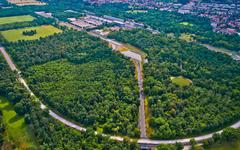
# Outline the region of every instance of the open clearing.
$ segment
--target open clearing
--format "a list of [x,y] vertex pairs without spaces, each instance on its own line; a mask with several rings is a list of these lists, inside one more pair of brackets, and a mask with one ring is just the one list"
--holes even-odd
[[37,145],[34,140],[35,138],[31,131],[27,126],[24,121],[24,118],[16,114],[13,107],[6,98],[0,97],[0,109],[2,110],[3,116],[3,120],[6,125],[6,131],[4,139],[7,141],[12,140],[13,140],[17,147],[17,148],[22,149],[26,149],[35,147],[36,149]]
[[36,0],[7,0],[8,2],[12,4],[17,4],[15,5],[20,6],[35,5],[45,5],[47,4]]
[[22,22],[33,21],[35,18],[29,15],[21,15],[23,16],[18,16],[4,17],[0,18],[0,25],[7,24],[15,23],[18,22]]
[[171,79],[172,83],[173,83],[182,87],[188,86],[192,84],[192,81],[189,79],[185,78],[181,76],[177,77],[171,77]]
[[181,25],[188,26],[192,26],[194,25],[188,22],[182,22],[178,24],[180,24]]
[[[60,33],[62,32],[61,30],[50,25],[43,25],[45,26],[40,26],[27,28],[17,29],[2,31],[1,33],[4,38],[10,42],[15,42],[19,40],[35,40],[41,38],[39,37],[43,38],[52,35],[56,33]],[[31,36],[25,36],[23,35],[23,31],[30,31],[32,30],[36,30],[37,33],[35,35]]]

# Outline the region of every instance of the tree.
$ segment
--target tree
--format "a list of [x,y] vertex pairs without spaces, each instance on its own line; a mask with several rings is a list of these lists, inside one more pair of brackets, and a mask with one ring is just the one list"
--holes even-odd
[[24,106],[21,102],[18,102],[15,106],[14,108],[16,112],[20,115],[24,115],[26,112],[26,110]]
[[184,146],[182,143],[178,143],[178,142],[175,144],[176,150],[183,150]]
[[190,142],[190,144],[194,150],[194,146],[195,147],[197,143],[195,139],[191,139]]
[[176,150],[176,147],[174,145],[166,144],[159,144],[157,147],[158,150]]

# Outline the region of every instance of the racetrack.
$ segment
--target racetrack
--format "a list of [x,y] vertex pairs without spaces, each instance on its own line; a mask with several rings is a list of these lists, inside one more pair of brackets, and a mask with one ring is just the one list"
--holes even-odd
[[[137,141],[141,146],[142,147],[153,147],[159,144],[174,144],[177,142],[185,144],[189,144],[190,140],[194,138],[197,142],[200,142],[204,140],[208,139],[212,137],[214,133],[220,133],[224,130],[222,130],[208,134],[194,137],[190,138],[181,139],[169,140],[157,140],[147,139],[143,137],[144,133],[142,134],[143,138],[142,138]],[[18,81],[24,85],[24,86],[28,91],[30,95],[37,98],[31,90],[24,79],[21,77],[20,72],[4,48],[0,46],[0,50],[11,70],[14,71],[18,72],[18,78],[17,76]],[[83,132],[87,131],[86,128],[82,127],[81,126],[74,123],[55,113],[54,112],[53,110],[49,110],[49,115],[57,120],[61,122],[67,126],[71,127],[79,131],[83,131]],[[138,76],[140,92],[140,99],[141,97],[143,98],[144,96],[141,91],[142,83],[141,70],[141,66],[139,65],[140,68],[136,70],[138,70]],[[108,136],[112,139],[119,141],[123,141],[124,139],[123,137],[115,136],[110,136],[112,135]],[[235,128],[239,128],[240,126],[240,121],[239,121],[236,123],[229,127]],[[41,106],[41,109],[44,109],[48,107],[44,105],[44,104],[40,102]],[[103,136],[107,136],[105,134],[101,134]],[[100,134],[100,133],[95,132],[96,134]],[[143,120],[144,122],[146,121],[144,120]]]

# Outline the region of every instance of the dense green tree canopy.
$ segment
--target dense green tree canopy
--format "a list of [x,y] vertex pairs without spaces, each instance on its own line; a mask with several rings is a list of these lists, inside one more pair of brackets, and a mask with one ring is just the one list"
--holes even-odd
[[[136,143],[130,143],[127,140],[123,142],[118,142],[111,140],[107,137],[103,137],[99,135],[95,135],[93,130],[90,129],[86,132],[82,133],[66,126],[55,120],[48,115],[47,111],[42,111],[38,102],[36,102],[35,98],[30,96],[22,85],[16,81],[15,75],[8,67],[5,61],[0,54],[0,95],[6,97],[15,105],[16,109],[24,108],[21,106],[26,106],[24,107],[28,109],[23,112],[21,111],[19,115],[24,115],[26,123],[27,123],[34,133],[39,144],[39,149],[71,149],[75,150],[84,149],[109,149],[113,150],[118,149],[131,150],[140,149]],[[0,115],[0,145],[2,142],[4,129],[4,125],[1,120],[1,112]]]
[[[161,35],[154,35],[142,30],[134,30],[130,31],[124,31],[114,32],[109,36],[123,42],[129,43],[141,49],[148,54],[148,59],[149,63],[144,64],[144,88],[146,96],[149,98],[150,111],[152,116],[150,124],[153,129],[152,138],[167,138],[184,137],[190,135],[202,134],[204,132],[215,130],[231,123],[239,119],[239,111],[240,105],[239,101],[240,95],[240,79],[240,64],[229,57],[222,54],[210,51],[205,48],[195,44],[191,44],[175,39],[167,38]],[[172,83],[170,77],[182,76],[188,78],[193,82],[192,85],[185,87],[181,87]]]
[[63,33],[46,38],[34,41],[22,41],[15,43],[5,43],[6,49],[10,52],[12,57],[19,67],[24,70],[24,74],[34,92],[46,102],[51,107],[55,109],[60,113],[82,124],[92,127],[100,132],[111,133],[133,136],[139,136],[139,129],[137,128],[138,112],[138,92],[137,83],[134,74],[134,67],[132,63],[119,54],[115,53],[108,47],[106,43],[83,32],[73,31],[70,30]]

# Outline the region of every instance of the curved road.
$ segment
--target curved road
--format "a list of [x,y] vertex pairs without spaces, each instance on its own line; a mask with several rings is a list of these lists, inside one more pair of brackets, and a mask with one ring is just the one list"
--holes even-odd
[[[153,147],[159,144],[174,144],[177,142],[185,144],[189,144],[189,143],[192,138],[179,139],[173,140],[158,140],[146,139],[142,138],[137,141],[143,149],[145,146],[146,148],[151,147]],[[21,77],[20,72],[16,67],[15,65],[3,47],[0,46],[0,50],[2,54],[7,62],[9,66],[12,71],[16,71],[18,72],[18,76],[17,78],[24,86],[32,96],[36,97],[34,94],[28,86],[24,79]],[[59,115],[55,113],[51,110],[49,110],[49,115],[66,125],[75,129],[79,131],[86,131],[86,128],[80,126],[72,122],[65,119]],[[208,139],[212,137],[214,133],[220,133],[224,130],[220,130],[220,131],[204,135],[195,137],[192,137],[198,142],[202,142],[200,141],[204,140]],[[124,140],[123,137],[115,136],[110,136],[111,139],[119,141],[123,141]],[[240,126],[240,121],[239,121],[231,126],[233,128],[239,128]],[[40,102],[41,106],[41,109],[45,109],[46,107],[44,104]],[[101,134],[102,136],[106,136],[108,135],[102,134]],[[96,132],[95,132],[95,134],[100,134]]]

